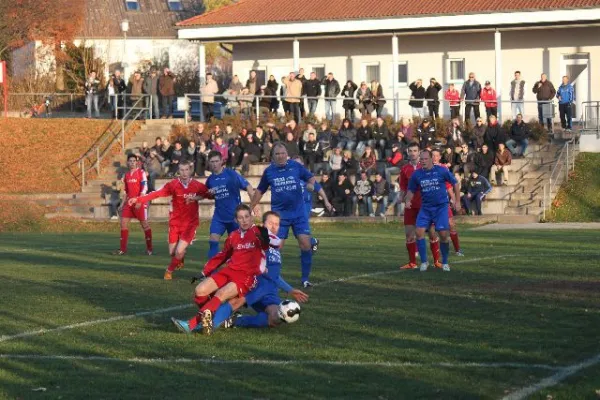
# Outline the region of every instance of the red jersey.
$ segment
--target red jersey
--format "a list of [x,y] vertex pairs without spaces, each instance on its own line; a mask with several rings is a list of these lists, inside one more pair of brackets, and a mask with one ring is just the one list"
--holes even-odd
[[124,189],[126,194],[126,198],[128,199],[145,195],[147,192],[147,179],[146,172],[139,168],[132,171],[127,172],[123,178],[121,179],[124,184]]
[[179,178],[178,178],[167,183],[160,189],[147,195],[138,198],[138,201],[144,203],[160,197],[172,197],[170,207],[170,224],[181,226],[185,226],[189,224],[193,224],[197,226],[199,223],[199,214],[198,212],[199,206],[197,202],[186,203],[186,199],[197,195],[206,198],[214,198],[207,187],[202,183],[191,178],[186,186]]
[[237,271],[242,271],[250,275],[259,275],[266,271],[266,260],[265,251],[269,249],[269,243],[263,243],[258,227],[253,226],[248,230],[244,232],[240,229],[231,233],[226,240],[223,250],[208,261],[205,265],[203,271],[204,275],[208,276],[227,261],[227,268]]
[[[445,182],[445,185],[447,190],[451,190],[453,189],[453,185],[449,182]],[[446,165],[442,164],[434,164],[436,165],[446,169],[449,170],[449,169]]]
[[[415,167],[410,162],[402,167],[399,178],[400,182],[400,188],[404,193],[408,192],[408,184],[412,175],[417,169],[421,169],[421,165],[419,162]],[[421,205],[421,195],[419,190],[413,196],[411,203],[411,209],[420,209]]]

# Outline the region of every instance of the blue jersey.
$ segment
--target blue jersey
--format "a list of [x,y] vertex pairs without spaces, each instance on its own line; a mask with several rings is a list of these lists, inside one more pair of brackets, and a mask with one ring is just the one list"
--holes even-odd
[[220,174],[212,174],[207,178],[206,185],[214,195],[215,201],[215,210],[213,218],[223,222],[230,222],[235,220],[235,209],[241,202],[241,198],[240,191],[246,189],[249,184],[247,180],[238,173],[232,169],[224,168]]
[[272,192],[271,199],[271,207],[273,211],[277,211],[281,216],[281,218],[290,220],[306,216],[303,193],[301,182],[308,182],[313,176],[306,168],[297,162],[289,159],[283,167],[272,164],[264,171],[257,189],[264,194],[270,187]]
[[427,170],[423,168],[415,171],[412,175],[408,184],[408,189],[414,193],[420,190],[422,199],[422,207],[436,207],[436,206],[449,203],[449,198],[446,187],[446,182],[450,182],[453,186],[457,183],[456,179],[448,169],[440,166],[434,165],[432,169]]

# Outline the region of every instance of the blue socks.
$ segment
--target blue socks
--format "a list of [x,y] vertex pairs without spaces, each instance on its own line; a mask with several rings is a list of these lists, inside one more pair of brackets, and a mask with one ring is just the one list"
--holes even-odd
[[440,243],[440,247],[442,258],[442,264],[448,264],[449,248],[449,242],[442,242]]
[[209,240],[209,244],[208,259],[210,259],[216,255],[219,251],[219,241],[215,241]]
[[253,316],[242,316],[236,319],[235,324],[236,327],[255,328],[265,328],[269,326],[268,317],[268,313],[263,312]]
[[309,278],[312,266],[312,250],[301,250],[301,256],[300,254],[301,262],[301,271],[302,273],[301,282],[305,282],[309,280]]
[[311,237],[311,246],[312,246],[316,245],[317,241],[317,239],[313,237]]
[[222,323],[228,318],[230,317],[233,311],[231,306],[228,301],[227,303],[223,304],[218,308],[213,317],[213,323],[214,329],[215,329],[219,328]]
[[421,263],[427,263],[427,253],[426,242],[425,238],[421,239],[417,239],[416,241]]

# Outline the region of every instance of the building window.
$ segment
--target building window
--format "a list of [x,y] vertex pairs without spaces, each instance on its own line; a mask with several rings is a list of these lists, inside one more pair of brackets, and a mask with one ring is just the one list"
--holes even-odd
[[380,81],[380,64],[378,63],[370,63],[366,64],[363,64],[363,73],[364,81],[368,83],[369,83],[374,80]]
[[[408,61],[399,61],[396,66],[398,75],[397,85],[402,86],[408,86]],[[393,67],[394,69],[393,62],[390,66],[390,78],[389,76],[390,87],[393,87]]]
[[181,0],[168,0],[168,6],[170,11],[181,11],[183,10],[183,6],[182,5]]
[[324,77],[325,79],[325,66],[323,65],[319,65],[321,66],[312,66],[310,71],[316,73],[317,79],[322,80]]
[[127,12],[128,11],[139,11],[140,9],[139,1],[137,0],[126,0],[125,3]]
[[458,82],[460,83],[465,81],[465,59],[448,59],[448,77],[447,81],[450,83],[454,83]]

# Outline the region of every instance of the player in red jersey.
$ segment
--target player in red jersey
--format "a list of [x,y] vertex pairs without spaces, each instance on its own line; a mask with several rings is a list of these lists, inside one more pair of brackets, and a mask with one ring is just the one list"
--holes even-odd
[[146,174],[143,170],[139,168],[139,161],[136,155],[130,154],[127,158],[127,163],[129,170],[122,179],[126,196],[124,200],[121,215],[121,224],[120,249],[112,254],[121,255],[126,254],[127,250],[129,232],[128,228],[130,220],[134,218],[138,220],[144,232],[148,256],[153,254],[152,237],[152,232],[147,220],[147,211],[148,209],[146,204],[136,204],[132,206],[127,203],[129,199],[145,195],[147,191],[147,179]]
[[[239,225],[239,229],[231,233],[225,242],[223,250],[213,257],[205,264],[202,274],[205,278],[196,286],[194,302],[200,307],[198,314],[187,323],[191,332],[201,323],[202,325],[202,334],[211,335],[213,330],[212,316],[223,303],[235,297],[243,297],[254,288],[257,282],[256,277],[266,271],[266,258],[265,251],[269,249],[270,240],[267,228],[254,226],[250,207],[241,203],[235,210],[236,221]],[[226,266],[217,272],[212,273],[223,264]]]
[[161,197],[172,197],[170,206],[169,225],[169,252],[172,258],[170,263],[164,275],[164,280],[171,280],[173,271],[183,268],[185,252],[190,243],[194,240],[197,227],[199,226],[198,202],[195,200],[197,196],[204,198],[214,198],[205,185],[191,178],[193,171],[193,164],[188,161],[179,163],[179,178],[174,179],[166,184],[160,189],[145,196],[130,199],[128,204],[133,205],[137,203],[146,203],[154,199]]
[[[421,205],[421,197],[420,192],[416,192],[411,201],[411,207],[406,207],[404,211],[404,220],[406,240],[406,246],[409,256],[409,262],[399,268],[403,270],[417,269],[416,256],[417,251],[416,238],[416,221]],[[399,179],[400,181],[400,188],[399,201],[403,202],[408,190],[408,183],[415,170],[422,168],[419,162],[420,152],[419,143],[411,143],[407,148],[409,163],[401,168]],[[429,232],[430,247],[434,260],[434,266],[441,269],[439,239],[433,227]]]
[[[460,243],[457,230],[455,221],[453,217],[453,207],[456,202],[453,186],[448,182],[446,182],[446,188],[448,192],[450,200],[449,209],[448,208],[449,218],[450,236],[452,241],[455,252],[457,256],[465,256],[460,247]],[[439,165],[447,169],[447,165],[440,164],[442,156],[440,150],[436,149],[432,150],[433,165]]]

